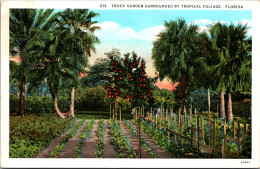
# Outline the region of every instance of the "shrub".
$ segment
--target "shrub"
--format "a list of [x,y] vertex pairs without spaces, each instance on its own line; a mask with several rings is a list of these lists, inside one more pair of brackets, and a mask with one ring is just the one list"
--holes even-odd
[[83,90],[84,92],[81,98],[79,96],[75,98],[75,109],[78,110],[93,110],[108,111],[110,106],[109,101],[107,98],[107,91],[101,86],[97,86],[99,87],[85,88]]
[[251,101],[247,99],[243,100],[245,101],[239,102],[233,102],[232,105],[233,113],[235,117],[239,117],[247,121],[248,121],[250,117]]
[[[90,110],[109,111],[110,106],[109,101],[107,98],[107,92],[103,87],[99,86],[98,87],[88,88],[84,88],[83,90],[84,92],[82,97],[79,97],[76,92],[75,95],[75,110]],[[27,96],[26,99],[26,113],[54,113],[54,108],[52,98],[51,96],[40,96],[34,95],[32,96]],[[60,111],[64,112],[68,110],[69,109],[70,101],[70,96],[67,96],[59,95],[58,100],[58,104]],[[17,95],[10,95],[10,113],[18,113],[19,111],[19,96]]]
[[10,95],[9,100],[10,104],[9,102],[9,107],[10,113],[18,113],[19,109],[19,96],[17,95]]
[[[26,113],[54,113],[54,108],[53,104],[52,97],[48,96],[37,96],[33,95],[35,96],[27,96],[26,99]],[[15,95],[10,95],[10,104],[9,102],[10,108],[10,113],[18,113],[19,111],[19,96]],[[58,99],[58,101],[59,107],[61,111],[67,111],[69,108],[70,101],[68,97],[60,96]]]

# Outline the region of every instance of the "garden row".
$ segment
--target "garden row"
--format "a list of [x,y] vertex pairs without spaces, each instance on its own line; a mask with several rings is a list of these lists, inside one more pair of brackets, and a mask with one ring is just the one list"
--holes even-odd
[[[97,120],[91,119],[92,120],[80,119],[70,119],[62,120],[54,116],[44,114],[40,115],[31,115],[27,116],[21,121],[20,117],[10,117],[10,158],[34,158],[32,157],[41,158],[138,158],[138,150],[136,125],[133,122],[125,120],[121,124],[113,119],[107,120],[101,119]],[[161,154],[163,153],[151,139],[144,135],[141,136],[142,154],[142,158],[162,158]],[[166,154],[167,159],[171,157]]]
[[63,120],[57,117],[53,114],[43,114],[38,116],[34,115],[28,115],[22,119],[18,116],[10,116],[10,150],[9,154],[10,158],[32,158],[37,154],[45,147],[47,147],[51,140],[52,140],[60,135],[70,129],[70,127],[74,125],[75,120],[70,118]]
[[[50,118],[50,114],[38,116],[34,115],[26,116],[22,122],[20,119],[22,117],[10,117],[10,158],[30,158],[34,157],[39,158],[125,158],[139,158],[139,149],[137,119],[131,120],[126,120],[119,122],[113,119],[107,120],[102,119],[98,120],[74,119],[70,119],[62,120],[54,116]],[[198,123],[200,130],[198,136],[196,132],[195,124],[192,120],[194,127],[193,135],[190,127],[185,127],[183,117],[181,121],[177,120],[178,115],[174,114],[173,118],[153,117],[149,113],[149,116],[144,118],[145,120],[140,121],[141,131],[140,143],[141,147],[141,158],[209,158],[209,153],[203,149],[209,146],[209,129],[202,123],[207,123],[207,119],[204,119]],[[232,142],[232,136],[227,133],[231,133],[232,126],[227,125],[226,128],[227,129],[225,145],[226,157],[239,158],[237,157],[248,158],[243,156],[245,138],[239,140],[244,144],[240,145],[240,151],[237,144]],[[220,147],[223,145],[223,131],[220,127],[216,132],[216,141],[211,140],[212,144],[212,152],[210,157],[215,158],[222,158],[222,151]],[[197,144],[190,144],[199,140],[199,152]],[[238,140],[238,131],[234,135]],[[219,121],[216,126],[222,126]],[[214,139],[214,133],[210,136]],[[205,126],[204,130],[201,126]],[[237,125],[235,128],[239,128]]]
[[177,147],[181,147],[181,150],[187,149],[186,152],[192,152],[187,154],[191,154],[197,153],[197,156],[201,156],[203,154],[208,155],[208,157],[223,158],[250,158],[250,154],[251,148],[250,144],[251,128],[250,124],[247,124],[240,121],[235,121],[235,120],[231,123],[227,123],[226,120],[217,118],[214,113],[210,112],[211,113],[205,112],[197,113],[196,110],[193,113],[191,109],[189,113],[185,112],[182,116],[180,113],[175,113],[171,110],[163,110],[155,113],[152,111],[145,114],[144,111],[135,111],[135,116],[139,115],[148,122],[151,127],[149,133],[160,132],[164,132],[171,141],[175,142],[170,144],[172,145],[176,144]]

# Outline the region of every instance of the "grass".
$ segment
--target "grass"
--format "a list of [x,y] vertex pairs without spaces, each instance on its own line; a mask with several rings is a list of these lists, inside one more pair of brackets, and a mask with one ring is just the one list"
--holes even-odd
[[[95,119],[109,119],[110,117],[110,112],[98,111],[76,111],[75,114],[76,117],[78,118]],[[128,119],[132,119],[134,117],[129,113],[123,113],[122,111],[122,120]],[[118,117],[119,119],[119,114]]]
[[[109,119],[110,117],[110,112],[102,111],[75,111],[75,114],[76,118],[81,119]],[[123,113],[122,111],[122,120],[126,120],[134,118],[133,117],[131,114],[132,113]],[[45,114],[49,114],[47,113],[26,113],[26,115],[34,115],[41,116]],[[10,113],[10,116],[16,116],[16,113]],[[50,115],[54,115],[54,113],[49,113]],[[119,116],[118,114],[118,118],[119,120]]]

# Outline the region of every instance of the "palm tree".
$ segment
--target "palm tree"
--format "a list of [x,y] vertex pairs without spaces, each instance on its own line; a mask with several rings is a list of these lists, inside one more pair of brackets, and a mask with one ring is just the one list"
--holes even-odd
[[73,86],[79,84],[78,71],[84,71],[86,64],[86,59],[83,55],[83,52],[80,43],[78,43],[80,39],[72,35],[71,34],[69,29],[64,29],[64,25],[60,22],[56,27],[46,32],[42,32],[40,40],[41,46],[37,46],[37,44],[31,44],[31,48],[25,50],[31,50],[31,54],[37,53],[41,53],[44,55],[38,58],[42,66],[34,67],[31,72],[29,76],[31,80],[31,84],[36,85],[46,79],[49,89],[53,99],[54,108],[56,113],[60,118],[64,119],[66,116],[71,114],[70,111],[63,113],[59,110],[58,103],[58,93],[59,89]]
[[[56,113],[60,118],[64,118],[68,115],[75,117],[74,112],[74,97],[75,87],[80,85],[79,76],[81,72],[85,72],[85,68],[87,65],[87,59],[90,55],[90,51],[94,51],[94,44],[100,42],[94,35],[94,31],[100,27],[92,27],[90,23],[97,23],[91,21],[92,16],[97,16],[87,10],[79,10],[82,12],[78,12],[75,10],[66,10],[61,13],[56,25],[49,30],[41,33],[41,37],[40,46],[36,44],[31,44],[31,54],[35,53],[39,54],[39,53],[44,55],[38,58],[42,64],[42,67],[39,69],[34,69],[34,77],[36,77],[32,83],[36,83],[45,79],[47,80],[49,87],[50,92],[53,98],[53,102]],[[71,88],[71,96],[70,111],[63,113],[59,110],[58,103],[58,90],[65,87]],[[37,45],[37,51],[35,50]]]
[[[94,12],[87,9],[67,9],[61,14],[62,18],[62,21],[65,25],[66,29],[68,26],[68,28],[71,32],[72,36],[74,36],[78,39],[83,52],[86,59],[91,56],[91,51],[95,52],[95,44],[100,43],[99,39],[94,35],[95,31],[100,29],[100,27],[94,25],[98,22],[91,20],[95,17],[100,15],[99,14]],[[75,86],[72,85],[71,93],[71,97],[70,112],[73,118],[74,116],[75,118],[74,111],[74,100]],[[75,74],[79,75],[82,70],[74,72]]]
[[112,76],[113,72],[110,69],[110,60],[107,58],[97,58],[95,61],[94,65],[91,66],[90,69],[87,74],[89,75],[83,77],[81,80],[81,85],[84,86],[93,87],[100,86],[104,86],[105,84],[112,83]]
[[236,26],[232,24],[228,26],[228,25],[217,23],[210,26],[209,37],[211,42],[212,48],[216,55],[210,59],[216,64],[210,68],[212,77],[214,79],[218,79],[217,83],[215,84],[218,89],[220,89],[220,115],[223,119],[225,117],[224,94],[225,88],[227,92],[227,121],[233,121],[232,112],[232,107],[231,90],[238,90],[244,87],[250,83],[251,75],[251,40],[247,37],[247,33],[248,29],[246,25],[239,24]]
[[158,35],[158,39],[154,42],[154,46],[152,52],[152,57],[154,60],[154,64],[159,74],[160,79],[167,77],[174,81],[180,81],[180,89],[181,87],[180,93],[182,100],[182,112],[184,111],[186,104],[186,94],[188,89],[191,85],[194,73],[194,68],[193,61],[196,56],[195,52],[197,49],[198,26],[192,24],[188,25],[185,20],[179,19],[175,21],[165,22],[165,29]]
[[[33,38],[39,34],[39,30],[46,31],[55,24],[55,20],[58,15],[51,10],[21,9],[10,9],[10,15],[9,19],[10,19],[9,25],[10,35],[10,55],[13,56],[18,57],[21,61],[17,70],[16,68],[17,74],[17,78],[20,83],[20,88],[19,86],[20,93],[19,98],[20,96],[20,108],[19,113],[21,116],[25,116],[25,107],[26,85],[27,77],[30,70],[33,65],[37,64],[37,59],[32,59],[28,57],[30,50],[25,50],[25,48],[28,48],[30,43]],[[33,43],[39,43],[34,41]],[[30,62],[27,61],[30,59]],[[42,44],[37,44],[40,45]]]
[[94,34],[96,30],[100,30],[100,27],[96,25],[99,22],[91,20],[95,17],[99,16],[99,14],[94,12],[87,9],[67,9],[61,14],[63,23],[64,21],[65,26],[68,26],[74,36],[78,36],[80,39],[81,46],[84,53],[85,57],[90,57],[91,55],[91,51],[95,52],[95,44],[97,44],[101,42],[99,40]]

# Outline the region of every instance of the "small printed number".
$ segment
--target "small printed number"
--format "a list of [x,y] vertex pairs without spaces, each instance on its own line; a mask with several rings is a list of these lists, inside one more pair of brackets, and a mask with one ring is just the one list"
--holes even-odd
[[241,163],[250,163],[250,161],[241,161]]
[[106,8],[106,4],[100,4],[100,8]]

